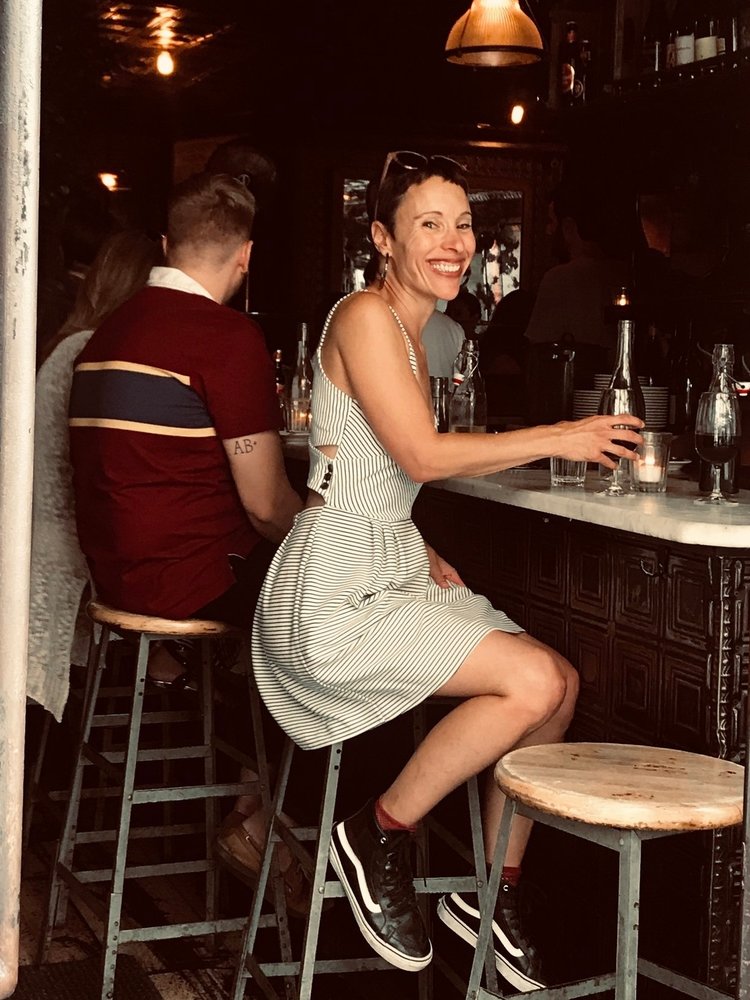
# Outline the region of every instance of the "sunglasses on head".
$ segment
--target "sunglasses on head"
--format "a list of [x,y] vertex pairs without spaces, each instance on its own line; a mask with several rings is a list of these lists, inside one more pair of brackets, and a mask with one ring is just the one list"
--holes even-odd
[[419,170],[432,165],[441,165],[464,171],[464,166],[452,158],[442,155],[434,155],[428,156],[414,151],[402,150],[401,151],[389,152],[386,157],[377,190],[372,221],[376,221],[378,217],[379,198],[382,187],[389,173],[395,167],[405,171]]

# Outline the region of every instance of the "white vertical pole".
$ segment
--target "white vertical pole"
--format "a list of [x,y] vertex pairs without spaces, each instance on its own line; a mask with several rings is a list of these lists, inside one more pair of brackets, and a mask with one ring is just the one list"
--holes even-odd
[[32,490],[37,268],[42,0],[2,0],[0,7],[0,997],[7,998],[15,991],[18,973],[22,795]]

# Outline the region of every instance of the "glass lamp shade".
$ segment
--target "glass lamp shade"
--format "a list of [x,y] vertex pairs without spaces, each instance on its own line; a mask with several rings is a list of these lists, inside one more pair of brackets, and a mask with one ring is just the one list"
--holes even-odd
[[543,44],[541,36],[532,19],[521,10],[519,0],[473,0],[470,9],[456,21],[448,37],[445,49],[446,58],[453,63],[475,67],[504,67],[526,65],[540,61],[543,55]]

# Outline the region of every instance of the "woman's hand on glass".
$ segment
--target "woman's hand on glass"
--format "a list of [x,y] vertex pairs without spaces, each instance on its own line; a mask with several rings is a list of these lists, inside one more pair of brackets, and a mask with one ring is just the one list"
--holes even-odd
[[450,589],[451,585],[461,586],[462,587],[466,586],[458,573],[454,567],[436,553],[432,547],[425,543],[429,562],[429,573],[431,578],[437,585],[443,589]]
[[645,425],[640,418],[628,414],[591,416],[575,421],[565,421],[554,425],[561,430],[561,439],[554,455],[571,460],[597,462],[610,469],[616,469],[619,458],[633,459],[638,445],[642,443],[642,438],[638,432]]

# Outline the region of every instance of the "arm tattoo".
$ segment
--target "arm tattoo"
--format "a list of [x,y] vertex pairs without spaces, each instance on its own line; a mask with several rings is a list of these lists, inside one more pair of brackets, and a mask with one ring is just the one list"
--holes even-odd
[[252,453],[256,445],[255,441],[248,438],[240,440],[236,440],[234,450],[234,455]]

